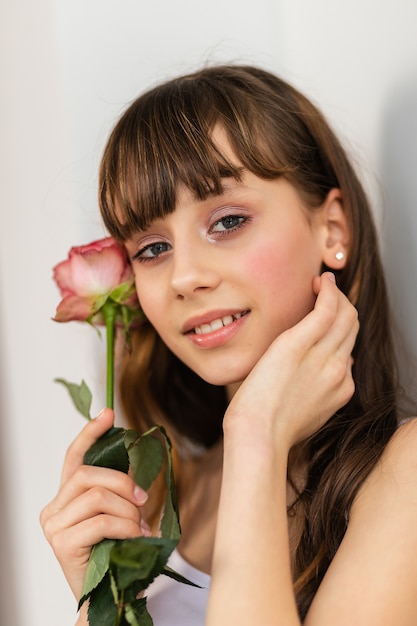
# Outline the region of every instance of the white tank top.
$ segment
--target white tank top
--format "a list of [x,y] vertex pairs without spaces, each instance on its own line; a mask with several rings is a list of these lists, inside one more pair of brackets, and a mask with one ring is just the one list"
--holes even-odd
[[196,569],[183,559],[176,549],[174,550],[168,562],[170,567],[201,588],[193,587],[176,581],[165,575],[159,575],[146,591],[148,610],[154,622],[154,626],[204,626],[210,580],[210,576]]

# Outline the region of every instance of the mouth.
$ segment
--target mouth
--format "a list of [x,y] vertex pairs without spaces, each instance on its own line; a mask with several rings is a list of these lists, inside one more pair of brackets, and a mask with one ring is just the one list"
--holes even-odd
[[205,335],[219,330],[231,324],[235,321],[243,317],[249,313],[249,310],[243,310],[243,311],[219,317],[208,322],[203,323],[192,328],[185,334]]

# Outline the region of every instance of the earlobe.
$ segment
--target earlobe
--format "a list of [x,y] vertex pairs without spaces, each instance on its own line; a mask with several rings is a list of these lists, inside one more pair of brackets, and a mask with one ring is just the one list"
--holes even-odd
[[324,264],[331,269],[341,269],[345,267],[349,250],[349,229],[346,216],[343,205],[343,201],[342,194],[340,189],[332,189],[328,194],[325,201],[322,206],[322,212],[324,231],[323,242],[322,259]]

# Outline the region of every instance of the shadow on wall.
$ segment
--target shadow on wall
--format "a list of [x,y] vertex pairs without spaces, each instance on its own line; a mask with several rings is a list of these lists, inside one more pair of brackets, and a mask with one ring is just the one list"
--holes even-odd
[[384,228],[384,258],[393,310],[399,336],[397,342],[401,377],[405,389],[412,400],[417,401],[417,89],[417,68],[412,79],[398,88],[391,96],[385,113],[382,143],[382,184],[386,194],[386,207]]

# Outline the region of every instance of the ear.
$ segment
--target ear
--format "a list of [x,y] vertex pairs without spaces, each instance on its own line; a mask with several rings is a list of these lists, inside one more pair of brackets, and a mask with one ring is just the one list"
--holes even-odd
[[330,269],[338,270],[345,267],[349,251],[350,234],[345,212],[344,210],[341,190],[335,188],[329,192],[321,208],[322,225],[323,229],[322,252],[322,261]]

